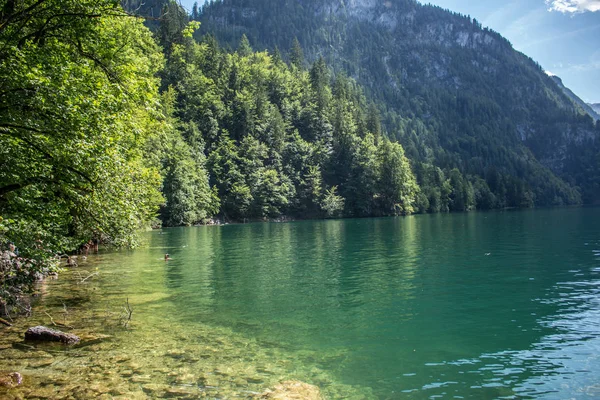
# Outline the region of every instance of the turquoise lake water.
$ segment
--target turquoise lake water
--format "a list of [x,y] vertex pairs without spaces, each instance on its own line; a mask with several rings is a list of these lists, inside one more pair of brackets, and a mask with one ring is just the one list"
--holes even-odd
[[[113,356],[121,351],[143,360],[153,348],[159,349],[152,360],[171,369],[184,368],[192,376],[187,384],[217,398],[247,397],[282,379],[299,379],[318,385],[329,398],[423,399],[434,398],[536,398],[559,399],[600,397],[600,208],[576,208],[413,216],[394,218],[267,223],[170,229],[147,233],[147,246],[136,251],[103,254],[79,267],[100,273],[79,286],[72,283],[80,279],[71,271],[51,285],[38,307],[58,310],[61,304],[77,309],[72,292],[76,288],[87,310],[100,310],[120,304],[127,296],[134,310],[131,326],[125,330],[96,328],[114,336],[104,350]],[[232,370],[209,386],[205,375],[210,368]],[[168,378],[154,397],[162,397],[169,386],[182,384]],[[205,351],[212,339],[213,358],[193,357]],[[88,355],[84,348],[74,351],[84,363]],[[53,373],[53,365],[35,371],[39,375]],[[157,380],[167,371],[144,372],[142,364],[140,375],[156,373]],[[164,253],[169,253],[173,260],[163,261]],[[181,357],[169,357],[179,348]],[[120,378],[131,383],[131,375]]]

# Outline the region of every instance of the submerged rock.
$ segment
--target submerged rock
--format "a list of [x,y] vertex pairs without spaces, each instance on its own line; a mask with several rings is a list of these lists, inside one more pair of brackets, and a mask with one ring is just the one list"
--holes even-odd
[[152,376],[147,374],[148,375],[134,375],[131,379],[130,378],[131,382],[139,384],[147,383],[151,383],[153,380]]
[[180,386],[182,387],[171,387],[166,390],[164,397],[173,397],[187,399],[197,399],[200,395],[198,388],[192,387],[186,387]]
[[197,377],[193,374],[189,373],[184,373],[176,376],[174,382],[180,385],[196,385],[197,381],[198,381]]
[[318,387],[299,381],[284,381],[272,388],[267,390],[255,398],[260,399],[292,400],[322,400],[323,398]]
[[14,388],[22,383],[23,378],[21,374],[17,372],[9,372],[11,373],[4,372],[0,372],[0,387]]
[[67,344],[75,344],[79,342],[80,338],[75,335],[55,330],[42,326],[37,326],[28,329],[25,334],[25,340],[49,341],[60,342]]
[[149,383],[142,385],[142,387],[143,391],[153,397],[164,397],[164,393],[169,387],[168,385],[155,383]]
[[53,364],[55,359],[51,358],[41,358],[43,359],[39,359],[28,362],[29,369],[30,368],[40,368],[47,367]]

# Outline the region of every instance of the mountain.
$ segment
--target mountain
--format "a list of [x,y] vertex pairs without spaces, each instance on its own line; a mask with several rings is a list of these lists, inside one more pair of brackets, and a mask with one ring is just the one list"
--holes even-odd
[[447,171],[455,167],[467,176],[483,178],[497,196],[514,189],[522,193],[521,200],[506,206],[534,203],[540,205],[571,204],[581,201],[592,202],[600,197],[598,154],[600,150],[600,133],[593,120],[533,60],[513,49],[509,41],[469,17],[411,0],[223,0],[204,5],[198,19],[202,22],[200,35],[212,35],[226,48],[235,49],[243,33],[255,49],[267,49],[272,52],[291,49],[295,38],[300,43],[307,65],[323,57],[334,76],[345,73],[362,85],[368,98],[377,103],[387,135],[401,143],[412,161],[421,186],[427,178],[419,173],[419,165],[435,165]]
[[600,114],[600,103],[595,103],[593,104],[587,104],[598,114]]
[[577,105],[584,111],[587,113],[596,121],[600,120],[600,116],[597,111],[593,107],[593,106],[586,103],[582,100],[579,97],[563,84],[562,79],[555,75],[549,72],[546,72],[548,76],[550,76],[567,97],[568,97]]

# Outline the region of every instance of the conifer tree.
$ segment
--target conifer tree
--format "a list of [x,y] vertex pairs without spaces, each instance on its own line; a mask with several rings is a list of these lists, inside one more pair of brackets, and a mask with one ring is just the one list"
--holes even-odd
[[246,35],[244,33],[241,37],[237,50],[237,52],[241,57],[245,57],[251,55],[253,52],[252,48]]
[[290,56],[290,61],[292,65],[299,69],[302,69],[304,64],[304,55],[303,50],[297,38],[295,36],[292,45]]

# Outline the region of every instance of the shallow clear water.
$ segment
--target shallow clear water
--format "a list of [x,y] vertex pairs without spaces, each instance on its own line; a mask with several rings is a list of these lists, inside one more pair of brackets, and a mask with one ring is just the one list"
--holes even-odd
[[[103,254],[61,274],[58,281],[48,282],[30,320],[20,321],[0,339],[0,370],[22,370],[27,379],[24,387],[5,392],[12,396],[34,396],[43,388],[51,388],[49,397],[99,395],[124,398],[198,396],[213,398],[247,398],[284,379],[297,379],[318,385],[329,398],[423,399],[428,398],[600,398],[600,208],[584,208],[417,216],[397,218],[238,225],[173,229],[147,233],[147,247],[135,251]],[[73,327],[73,332],[90,336],[88,342],[68,350],[23,342],[18,335],[36,322],[51,324],[48,314]],[[134,311],[126,329],[120,316],[127,298]],[[170,253],[172,260],[164,262],[164,253]],[[67,373],[73,379],[61,383]]]

